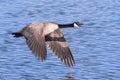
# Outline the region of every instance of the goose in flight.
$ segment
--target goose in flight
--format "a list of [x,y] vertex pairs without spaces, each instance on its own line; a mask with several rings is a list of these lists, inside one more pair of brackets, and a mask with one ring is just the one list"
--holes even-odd
[[47,55],[46,46],[47,45],[51,50],[65,65],[69,66],[69,67],[74,65],[75,63],[74,59],[67,42],[66,41],[63,34],[60,29],[61,28],[77,27],[81,27],[79,26],[83,25],[78,22],[76,22],[68,24],[60,24],[49,22],[33,22],[29,24],[28,25],[18,32],[14,32],[11,34],[15,36],[14,37],[18,38],[23,36],[24,38],[25,36],[26,42],[27,44],[30,49],[35,56],[42,61],[44,61],[45,60]]

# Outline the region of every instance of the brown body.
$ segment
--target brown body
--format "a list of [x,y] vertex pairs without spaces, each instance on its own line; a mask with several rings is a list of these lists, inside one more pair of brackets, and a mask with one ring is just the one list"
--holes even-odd
[[[26,39],[26,41],[31,51],[32,49],[32,53],[34,53],[36,57],[38,57],[41,61],[45,60],[47,55],[46,46],[47,45],[58,58],[67,65],[70,66],[74,66],[72,65],[76,63],[75,62],[69,47],[68,44],[65,39],[64,36],[60,30],[60,28],[69,27],[75,27],[74,24],[76,24],[76,23],[61,25],[55,23],[45,22],[35,22],[31,23],[20,31],[19,32],[11,33],[16,36],[13,37],[19,37],[24,36]],[[78,26],[80,26],[79,24]]]

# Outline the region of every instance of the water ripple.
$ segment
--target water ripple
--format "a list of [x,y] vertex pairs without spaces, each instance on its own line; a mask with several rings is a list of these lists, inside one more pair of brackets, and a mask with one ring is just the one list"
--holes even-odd
[[[18,1],[14,0],[10,1],[1,0],[0,7],[1,12],[0,15],[0,37],[1,35],[0,42],[0,80],[118,80],[120,79],[119,74],[120,76],[120,64],[119,66],[120,60],[120,53],[119,55],[120,49],[120,34],[119,36],[120,30],[120,26],[119,28],[120,22],[119,23],[120,18],[119,16],[120,12],[120,1],[116,0],[114,2],[111,0],[104,0],[100,1],[95,0],[91,1],[87,0],[76,0],[64,1],[66,0],[56,1],[50,0],[48,1],[44,0],[38,1],[40,0],[31,0],[27,1],[23,0]],[[65,37],[69,43],[70,47],[75,59],[76,63],[74,67],[69,68],[64,65],[61,61],[48,50],[48,56],[46,61],[45,62],[41,62],[35,58],[35,57],[31,52],[27,46],[24,38],[20,38],[18,39],[14,38],[11,34],[13,32],[18,31],[32,21],[53,21],[61,23],[69,23],[75,21],[79,21],[83,23],[83,27],[82,27],[75,29],[66,29],[62,30],[65,36]]]

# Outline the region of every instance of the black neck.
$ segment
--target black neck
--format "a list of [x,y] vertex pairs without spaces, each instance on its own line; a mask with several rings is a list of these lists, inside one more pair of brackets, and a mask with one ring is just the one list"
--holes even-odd
[[60,28],[63,28],[74,27],[74,26],[73,22],[72,24],[58,24]]

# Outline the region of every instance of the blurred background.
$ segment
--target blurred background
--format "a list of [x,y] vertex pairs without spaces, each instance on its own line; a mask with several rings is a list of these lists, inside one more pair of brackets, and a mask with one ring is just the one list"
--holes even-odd
[[[0,80],[120,80],[120,25],[120,1],[118,0],[83,0],[28,0],[0,0]],[[44,22],[48,21],[49,22],[66,23],[70,23],[76,21],[78,21],[84,24],[83,27],[77,28],[62,29],[63,32],[65,37],[68,42],[76,62],[75,66],[71,67],[70,68],[65,66],[56,56],[54,56],[48,48],[48,52],[47,59],[45,62],[41,62],[35,58],[27,46],[24,38],[15,38],[10,34],[13,32],[18,31],[24,27],[29,23],[32,22],[36,22],[34,21],[40,22]]]

